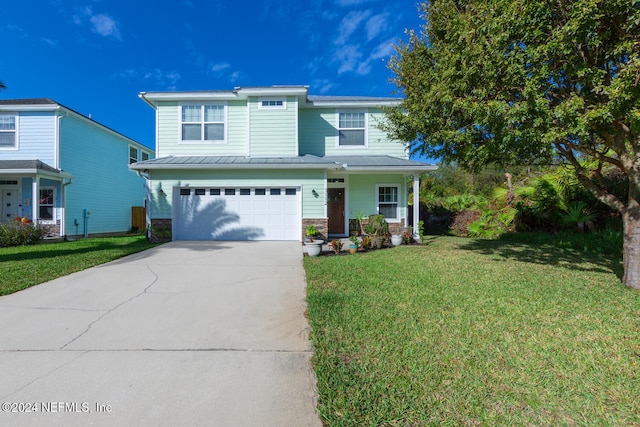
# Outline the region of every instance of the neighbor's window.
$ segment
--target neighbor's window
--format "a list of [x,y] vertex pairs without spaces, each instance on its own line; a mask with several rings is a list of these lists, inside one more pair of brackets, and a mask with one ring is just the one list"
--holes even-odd
[[362,147],[366,146],[366,127],[365,112],[340,112],[338,115],[338,120],[339,146],[352,147]]
[[17,146],[16,129],[16,114],[0,114],[0,148],[14,148]]
[[138,162],[138,150],[136,147],[130,146],[129,149],[129,164],[135,163]]
[[181,113],[181,137],[182,141],[200,141],[225,142],[225,104],[208,104],[206,105],[183,105]]
[[54,188],[40,188],[39,209],[39,219],[45,221],[53,221],[54,217]]
[[142,151],[141,156],[141,161],[149,160],[150,156],[150,154],[148,152]]
[[383,214],[387,219],[394,220],[399,219],[399,186],[378,186],[377,189],[378,200],[377,201],[378,213]]
[[286,102],[284,98],[260,98],[258,106],[259,109],[286,109]]

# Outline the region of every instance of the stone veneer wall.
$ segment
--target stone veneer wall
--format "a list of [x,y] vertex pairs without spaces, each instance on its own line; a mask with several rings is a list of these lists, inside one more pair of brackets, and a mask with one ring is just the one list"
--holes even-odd
[[155,243],[163,242],[167,242],[172,240],[172,219],[151,219],[151,229],[150,240]]
[[[406,219],[402,219],[400,223],[388,223],[389,227],[389,232],[392,234],[402,234],[402,229],[406,227],[405,223]],[[358,235],[360,234],[360,230],[359,226],[358,219],[349,219],[349,236],[354,234]],[[367,223],[367,219],[363,219],[363,229]]]
[[306,236],[306,227],[310,225],[315,225],[321,235],[321,239],[327,240],[328,232],[328,218],[302,218],[302,241]]

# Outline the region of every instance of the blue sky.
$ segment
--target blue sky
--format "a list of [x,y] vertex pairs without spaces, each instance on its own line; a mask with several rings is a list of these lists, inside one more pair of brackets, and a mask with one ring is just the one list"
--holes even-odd
[[405,29],[418,29],[422,23],[417,2],[410,0],[265,0],[261,1],[139,0],[36,0],[4,2],[0,16],[0,38],[3,42],[3,55],[0,61],[0,79],[8,88],[0,92],[0,99],[48,97],[126,135],[150,147],[154,146],[154,111],[137,97],[140,91],[205,90],[230,90],[237,86],[308,85],[310,94],[321,95],[396,96],[387,62],[399,40],[407,40]]

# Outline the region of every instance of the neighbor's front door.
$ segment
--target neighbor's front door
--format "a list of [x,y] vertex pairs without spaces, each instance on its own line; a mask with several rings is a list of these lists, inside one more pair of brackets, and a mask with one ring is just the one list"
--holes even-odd
[[0,194],[1,198],[2,208],[1,206],[0,216],[1,214],[0,220],[6,220],[18,216],[18,190],[1,190]]
[[344,210],[344,188],[328,188],[328,234],[345,235],[344,225],[345,221]]

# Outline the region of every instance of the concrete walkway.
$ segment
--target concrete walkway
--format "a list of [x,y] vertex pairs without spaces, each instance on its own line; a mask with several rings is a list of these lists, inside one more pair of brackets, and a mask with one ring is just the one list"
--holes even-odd
[[43,284],[0,299],[0,425],[35,426],[322,426],[315,410],[315,377],[310,364],[312,353],[305,316],[305,280],[300,242],[172,242],[144,252]]

